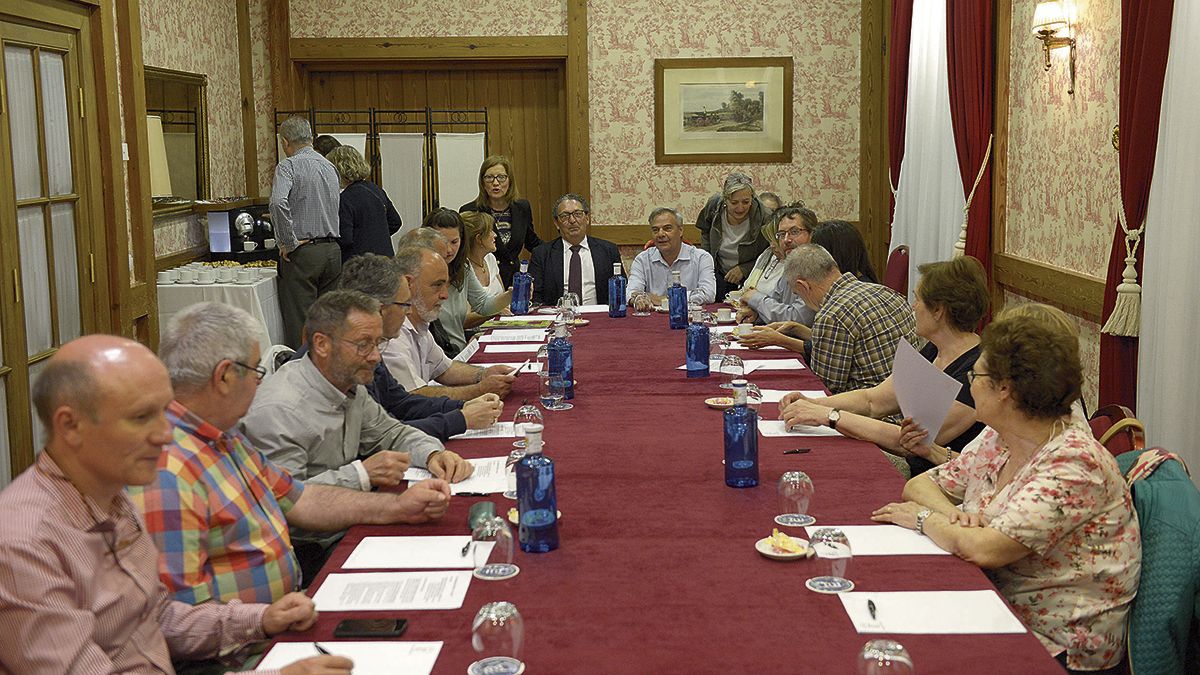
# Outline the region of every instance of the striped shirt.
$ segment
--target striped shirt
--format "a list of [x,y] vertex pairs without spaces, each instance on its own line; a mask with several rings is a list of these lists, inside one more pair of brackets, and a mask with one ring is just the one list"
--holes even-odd
[[128,498],[121,492],[106,506],[80,494],[47,452],[43,451],[33,465],[0,494],[0,636],[0,671],[19,673],[173,673],[171,658],[199,660],[233,652],[247,641],[264,638],[260,625],[266,605],[206,603],[197,607],[171,600],[157,573],[158,553]]
[[817,311],[812,326],[812,342],[811,367],[833,394],[876,386],[891,374],[896,344],[902,338],[917,346],[914,314],[906,299],[885,286],[859,281],[851,273],[844,273],[834,282]]
[[300,240],[340,236],[339,221],[340,189],[337,171],[330,162],[310,147],[305,147],[292,156],[284,159],[277,165],[270,200],[270,210],[275,234],[280,248],[291,252]]
[[303,484],[270,462],[236,429],[224,432],[199,418],[178,402],[172,402],[168,410],[174,438],[160,458],[156,481],[144,487],[129,487],[130,499],[139,507],[160,551],[159,576],[177,600],[195,605],[214,599],[224,602],[237,598],[245,602],[274,602],[298,587],[299,569],[294,555],[285,516],[303,492]]

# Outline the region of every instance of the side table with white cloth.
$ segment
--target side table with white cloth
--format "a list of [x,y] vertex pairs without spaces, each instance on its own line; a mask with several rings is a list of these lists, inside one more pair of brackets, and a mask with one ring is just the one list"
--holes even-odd
[[246,310],[266,328],[258,337],[264,353],[271,345],[283,343],[283,328],[275,274],[268,274],[250,284],[228,283],[212,283],[208,284],[182,283],[157,284],[160,335],[169,323],[173,315],[192,305],[207,301],[221,302]]

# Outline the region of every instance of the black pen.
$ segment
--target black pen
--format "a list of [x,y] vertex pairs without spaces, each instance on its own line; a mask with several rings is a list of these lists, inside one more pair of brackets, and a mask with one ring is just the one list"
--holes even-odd
[[812,450],[809,448],[794,448],[796,449],[787,450],[782,453],[785,455],[804,454],[809,452]]
[[483,496],[487,496],[491,493],[475,492],[458,492],[453,496],[473,496],[478,497]]
[[868,599],[867,607],[872,620],[876,620],[876,606],[872,599]]
[[314,642],[314,646],[319,653],[323,655],[333,655],[319,643]]

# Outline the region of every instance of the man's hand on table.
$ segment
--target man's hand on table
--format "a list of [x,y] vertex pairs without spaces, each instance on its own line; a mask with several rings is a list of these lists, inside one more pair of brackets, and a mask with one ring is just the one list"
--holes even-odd
[[396,496],[396,505],[397,509],[395,521],[411,524],[418,524],[440,519],[447,511],[451,498],[450,486],[446,481],[434,478],[418,482]]
[[496,365],[485,368],[481,373],[479,384],[484,392],[494,394],[502,398],[510,392],[517,376],[511,374],[514,369],[508,366]]
[[493,393],[487,393],[466,402],[462,410],[468,429],[481,429],[489,427],[495,423],[503,413],[504,404],[498,395]]
[[372,487],[387,487],[399,485],[410,464],[410,454],[406,452],[400,452],[383,450],[375,453],[363,460],[363,466],[367,471]]
[[800,424],[808,426],[821,426],[827,424],[831,407],[818,404],[804,397],[797,392],[792,392],[789,396],[794,395],[798,396],[785,405],[781,399],[780,417],[788,428]]
[[286,631],[304,631],[312,627],[317,619],[317,613],[313,601],[303,593],[292,591],[268,606],[262,617],[262,629],[267,636],[273,636]]
[[333,655],[322,655],[297,661],[285,667],[280,671],[282,675],[348,675],[352,672],[353,662],[346,657]]
[[645,292],[641,292],[634,296],[632,300],[635,311],[644,312],[652,311],[655,306],[661,303],[661,297]]
[[784,344],[784,336],[779,332],[768,327],[760,326],[754,326],[749,334],[742,335],[737,338],[739,343],[751,349],[760,349],[767,346],[780,345]]
[[758,319],[757,313],[743,302],[739,302],[739,307],[736,314],[736,323],[755,323]]
[[447,449],[433,453],[429,458],[427,468],[435,478],[443,479],[451,483],[459,482],[468,477],[473,473],[474,466],[457,454]]
[[798,322],[789,320],[769,323],[766,327],[779,332],[782,334],[793,337],[798,339],[807,340],[811,339],[811,328]]

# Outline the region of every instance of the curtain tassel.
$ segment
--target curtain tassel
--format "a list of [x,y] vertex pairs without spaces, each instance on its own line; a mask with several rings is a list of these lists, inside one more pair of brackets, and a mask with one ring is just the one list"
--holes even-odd
[[1119,221],[1126,234],[1126,247],[1125,268],[1122,274],[1122,281],[1116,288],[1116,298],[1114,308],[1102,329],[1101,333],[1123,337],[1138,337],[1140,333],[1140,311],[1141,289],[1138,279],[1136,268],[1137,259],[1136,255],[1144,225],[1135,230],[1129,230],[1124,217],[1124,208],[1122,203],[1119,214]]

